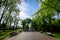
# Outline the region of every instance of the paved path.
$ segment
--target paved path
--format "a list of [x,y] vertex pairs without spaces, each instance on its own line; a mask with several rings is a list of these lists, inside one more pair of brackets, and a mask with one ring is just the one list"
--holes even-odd
[[5,39],[3,40],[60,40],[60,39],[55,39],[57,38],[52,37],[42,34],[39,32],[23,32],[14,37]]

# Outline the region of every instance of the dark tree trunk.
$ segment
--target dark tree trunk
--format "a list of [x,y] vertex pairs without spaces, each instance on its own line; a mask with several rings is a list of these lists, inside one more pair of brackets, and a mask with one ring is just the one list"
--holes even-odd
[[3,17],[3,16],[7,10],[9,8],[7,7],[9,6],[5,7],[1,16],[0,21],[0,25]]
[[53,30],[51,22],[51,17],[49,17],[49,21],[51,32],[53,32]]
[[23,26],[23,31],[24,29],[24,24]]
[[2,24],[3,30],[4,33],[6,29],[6,25],[4,22]]
[[8,9],[9,6],[6,6],[4,9],[0,19],[0,24],[1,26],[0,27],[3,27],[3,31],[5,31],[5,28],[6,24],[5,23],[1,24],[1,23],[3,16]]

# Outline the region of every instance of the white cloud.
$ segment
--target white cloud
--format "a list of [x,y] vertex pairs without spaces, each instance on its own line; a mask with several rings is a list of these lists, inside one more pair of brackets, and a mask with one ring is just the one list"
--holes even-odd
[[41,0],[44,1],[46,0]]
[[29,9],[28,10],[29,5],[26,1],[22,0],[21,0],[21,4],[18,4],[19,9],[22,11],[28,11]]
[[31,18],[31,17],[22,11],[19,13],[20,18],[22,19]]
[[29,10],[29,8],[28,10],[29,4],[23,0],[21,0],[21,4],[19,5],[18,3],[18,7],[20,11],[19,15],[21,19],[32,18],[25,12]]

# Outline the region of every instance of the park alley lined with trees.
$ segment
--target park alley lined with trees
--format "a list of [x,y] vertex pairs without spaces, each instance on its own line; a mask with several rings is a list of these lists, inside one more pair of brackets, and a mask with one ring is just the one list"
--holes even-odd
[[[6,35],[4,36],[4,34],[6,34],[7,32],[8,31],[9,34],[8,35],[9,35],[12,31],[16,31],[18,28],[19,32],[21,32],[21,28],[23,31],[28,31],[29,30],[33,31],[34,30],[34,31],[37,31],[42,33],[47,33],[48,32],[48,33],[51,33],[51,35],[50,36],[52,36],[52,37],[57,37],[57,38],[60,38],[60,0],[36,0],[36,2],[38,2],[40,4],[40,8],[34,14],[31,15],[32,16],[32,18],[27,18],[23,20],[21,19],[19,14],[22,11],[18,8],[18,5],[20,5],[21,4],[21,0],[0,0],[0,38],[1,40],[6,37]],[[20,23],[21,26],[19,26],[19,22],[22,22]],[[28,0],[23,0],[25,1],[28,2]],[[34,0],[33,0],[34,1]],[[24,17],[24,16],[23,16]],[[30,34],[29,34],[30,35]],[[3,36],[4,36],[4,37]]]
[[[36,2],[40,2],[40,8],[36,13],[32,15],[32,19],[27,20],[28,18],[23,21],[22,20],[23,30],[26,23],[30,24],[28,23],[30,22],[31,26],[31,28],[36,30],[37,31],[41,31],[50,32],[54,33],[52,32],[56,32],[60,33],[60,4],[59,6],[60,2],[59,0],[47,0],[41,1],[43,0],[39,0]],[[27,22],[28,20],[29,22]],[[30,21],[29,21],[29,20],[30,20]]]

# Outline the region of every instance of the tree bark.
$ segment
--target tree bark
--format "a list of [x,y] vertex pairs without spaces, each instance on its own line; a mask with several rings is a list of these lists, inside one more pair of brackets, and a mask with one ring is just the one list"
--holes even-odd
[[3,16],[7,10],[9,6],[6,6],[4,9],[0,19],[0,25],[3,17]]
[[51,22],[51,17],[49,17],[49,22],[51,30],[52,33],[53,31],[53,30]]

